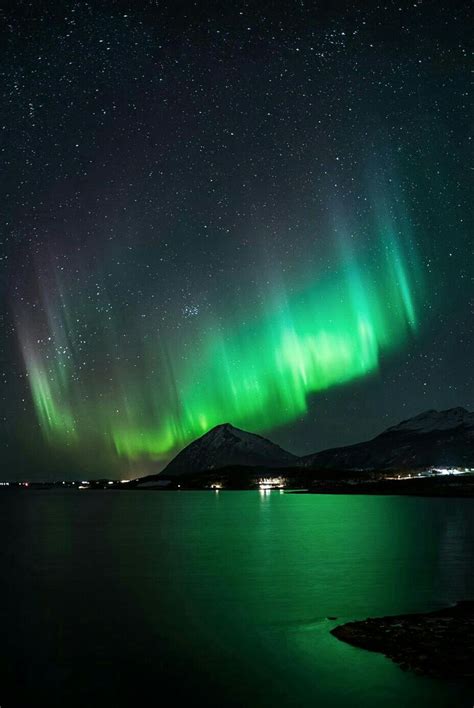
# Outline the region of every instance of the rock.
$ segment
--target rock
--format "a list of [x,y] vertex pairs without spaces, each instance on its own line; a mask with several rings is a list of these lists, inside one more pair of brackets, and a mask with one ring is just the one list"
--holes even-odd
[[419,674],[442,678],[474,680],[474,601],[463,601],[451,607],[424,614],[413,614],[375,618],[369,618],[363,621],[351,622],[334,628],[331,632],[335,637],[354,646],[382,653],[399,665],[404,670],[410,670]]

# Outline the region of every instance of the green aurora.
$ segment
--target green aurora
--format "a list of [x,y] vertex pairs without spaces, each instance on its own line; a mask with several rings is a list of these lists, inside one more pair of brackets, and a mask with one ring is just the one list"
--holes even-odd
[[[188,335],[164,336],[154,319],[121,325],[132,329],[140,350],[138,364],[125,354],[117,356],[122,347],[120,328],[105,308],[98,316],[58,278],[40,287],[40,311],[34,318],[20,311],[17,318],[19,338],[37,417],[43,435],[51,445],[72,447],[90,444],[105,446],[118,458],[162,460],[214,426],[226,421],[254,432],[265,432],[305,415],[310,395],[375,372],[383,355],[403,346],[418,329],[422,276],[405,220],[392,218],[386,205],[375,219],[375,248],[356,252],[344,227],[332,271],[297,289],[284,285],[269,287],[263,306],[252,308],[252,317],[242,317],[237,309],[223,322],[216,318],[194,323]],[[90,360],[90,347],[85,340],[84,330],[93,341],[94,357]]]

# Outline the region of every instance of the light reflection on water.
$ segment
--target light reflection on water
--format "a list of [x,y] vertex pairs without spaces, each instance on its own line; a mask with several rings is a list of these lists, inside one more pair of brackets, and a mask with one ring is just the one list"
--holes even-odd
[[266,489],[255,492],[38,492],[0,494],[3,567],[10,569],[2,588],[1,616],[4,652],[1,677],[5,692],[17,697],[6,705],[23,705],[46,696],[50,704],[129,705],[151,685],[173,690],[177,704],[185,699],[187,691],[204,693],[209,704],[272,706],[412,706],[472,705],[471,695],[462,687],[419,678],[401,670],[384,657],[347,646],[331,636],[329,630],[341,621],[371,616],[431,610],[457,600],[474,597],[474,518],[471,500],[284,494]]

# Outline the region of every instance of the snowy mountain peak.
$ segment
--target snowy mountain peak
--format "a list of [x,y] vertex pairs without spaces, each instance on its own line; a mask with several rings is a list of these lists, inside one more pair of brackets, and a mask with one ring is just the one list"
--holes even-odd
[[245,431],[235,427],[228,423],[218,425],[190,444],[177,455],[162,472],[163,476],[171,475],[188,474],[235,465],[257,466],[262,465],[280,467],[294,463],[297,458],[265,438]]
[[474,465],[474,414],[463,408],[459,407],[443,411],[429,410],[389,428],[383,433],[368,441],[345,447],[324,451],[302,458],[301,465],[315,469],[350,470],[407,470],[439,466],[452,467],[456,466],[469,467]]
[[239,437],[241,433],[245,433],[245,431],[241,431],[240,429],[236,428],[229,423],[224,423],[216,426],[212,428],[199,439],[208,439],[214,437],[225,436],[226,434],[230,434]]
[[468,427],[474,427],[474,414],[461,407],[456,407],[445,411],[429,410],[389,428],[386,433],[413,431],[419,433],[429,433],[438,430],[448,430],[457,428],[461,426]]

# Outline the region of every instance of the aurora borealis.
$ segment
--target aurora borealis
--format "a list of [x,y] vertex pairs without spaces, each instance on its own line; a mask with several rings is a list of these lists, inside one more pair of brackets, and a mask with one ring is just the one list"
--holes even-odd
[[[332,274],[322,276],[291,293],[285,286],[264,293],[260,310],[244,301],[240,316],[227,313],[222,325],[211,321],[203,332],[194,327],[187,339],[172,342],[171,333],[161,334],[155,318],[140,327],[131,323],[141,358],[138,368],[116,360],[108,378],[108,396],[104,396],[81,363],[81,336],[77,337],[77,322],[92,330],[98,314],[89,322],[81,298],[59,281],[39,296],[45,321],[28,322],[19,315],[19,336],[35,409],[43,433],[52,444],[71,444],[97,435],[106,444],[111,444],[118,455],[133,458],[148,457],[162,459],[224,420],[230,420],[238,426],[264,431],[290,422],[307,412],[309,395],[365,375],[378,369],[380,357],[405,343],[409,334],[417,331],[414,279],[417,268],[413,247],[405,255],[395,225],[386,220],[373,226],[377,233],[379,261],[367,262],[367,257],[350,252],[346,243]],[[100,331],[94,335],[98,370],[106,370],[111,353],[117,350],[124,335],[114,317],[99,317]],[[252,323],[245,323],[246,309],[252,307]],[[183,358],[183,351],[193,352]]]
[[465,156],[468,148],[463,11],[428,3],[331,9],[317,5],[202,7],[182,16],[170,6],[65,2],[12,12],[5,32],[3,233],[1,262],[4,300],[2,355],[4,414],[1,434],[9,464],[34,475],[37,454],[43,476],[54,456],[56,469],[73,464],[93,475],[159,467],[192,439],[223,421],[268,436],[297,454],[356,441],[427,407],[471,406],[472,371],[465,375],[472,352],[472,255]]

